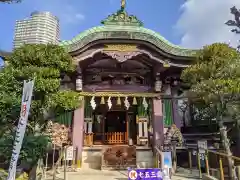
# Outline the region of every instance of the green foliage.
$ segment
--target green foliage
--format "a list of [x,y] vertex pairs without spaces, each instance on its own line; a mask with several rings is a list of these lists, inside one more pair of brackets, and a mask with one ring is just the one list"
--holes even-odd
[[[6,180],[8,175],[8,174],[4,169],[0,169],[0,180]],[[18,180],[28,180],[29,179],[27,174],[25,172],[21,174],[15,179]]]
[[[22,148],[20,153],[20,157],[19,158],[20,162],[26,162],[31,165],[33,165],[37,163],[38,159],[43,157],[46,153],[46,148],[49,142],[49,138],[48,137],[43,135],[44,134],[35,135],[37,134],[31,134],[27,133],[24,138],[23,145],[22,143]],[[9,163],[9,159],[11,158],[12,152],[13,151],[11,151],[14,140],[15,133],[10,133],[12,134],[4,135],[0,140],[1,145],[0,148],[0,155],[2,158],[3,156],[6,161],[6,163]]]
[[72,91],[68,91],[67,90],[63,91],[60,91],[56,93],[49,96],[49,100],[48,102],[51,107],[56,107],[56,109],[60,110],[61,113],[61,110],[68,110],[77,109],[75,108],[79,107],[79,103],[80,101],[81,103],[83,98],[81,97],[76,93]]
[[73,90],[61,90],[61,82],[62,74],[71,78],[74,74],[76,68],[71,57],[63,48],[56,45],[48,45],[25,45],[13,51],[13,52],[7,59],[8,65],[0,71],[0,121],[1,125],[0,130],[0,143],[5,145],[0,147],[0,156],[5,157],[8,161],[12,151],[13,135],[19,116],[21,101],[23,82],[25,80],[34,79],[35,81],[32,101],[27,128],[20,157],[20,160],[29,162],[32,164],[36,163],[38,159],[42,157],[48,142],[48,138],[43,135],[44,129],[47,123],[48,114],[57,114],[66,110],[73,110],[80,106],[81,102],[79,94]]
[[18,68],[23,68],[31,66],[40,67],[54,68],[59,70],[62,72],[72,72],[76,69],[72,63],[72,58],[62,47],[54,45],[49,44],[47,45],[41,45],[35,44],[37,45],[25,45],[15,50],[12,55],[7,58],[7,60],[13,67]]
[[[8,66],[4,68],[0,75],[0,80],[5,83],[0,84],[0,96],[7,96],[3,93],[12,93],[13,96],[9,99],[7,99],[3,102],[1,104],[8,107],[14,107],[10,104],[14,102],[14,105],[20,105],[21,94],[23,82],[22,80],[35,79],[34,90],[34,97],[32,103],[30,120],[37,121],[43,121],[45,124],[44,116],[44,112],[50,110],[71,110],[77,108],[80,104],[79,95],[74,91],[69,90],[67,91],[62,91],[60,88],[60,78],[61,74],[71,76],[75,70],[76,67],[72,63],[73,61],[71,56],[61,47],[54,45],[25,45],[15,50],[12,55],[7,58]],[[13,99],[14,97],[18,97],[17,99]],[[6,102],[10,102],[9,106]]]
[[192,65],[184,70],[181,77],[184,81],[188,83],[190,87],[190,91],[196,98],[192,99],[194,106],[199,109],[199,112],[207,112],[211,115],[205,117],[209,118],[216,118],[217,114],[216,114],[219,110],[219,104],[221,104],[221,114],[227,116],[228,112],[227,106],[230,106],[233,102],[236,103],[238,98],[238,94],[240,93],[240,54],[234,49],[230,47],[226,44],[217,43],[209,46],[206,46],[198,52],[196,63]]
[[239,53],[234,49],[230,47],[226,44],[217,43],[209,46],[205,46],[203,49],[199,51],[197,55],[197,59],[196,63],[191,66],[190,67],[185,69],[182,74],[182,78],[185,82],[189,83],[190,86],[198,83],[205,80],[218,79],[225,79],[229,77],[231,75],[236,75],[234,72],[240,73],[238,69],[240,65],[238,61],[239,59]]

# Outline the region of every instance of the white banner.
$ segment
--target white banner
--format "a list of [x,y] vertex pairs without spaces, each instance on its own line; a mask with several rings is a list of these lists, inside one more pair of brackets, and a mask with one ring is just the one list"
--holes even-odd
[[21,148],[26,128],[28,117],[29,112],[31,103],[34,81],[30,81],[28,82],[24,81],[23,90],[22,100],[21,107],[20,117],[18,125],[16,132],[15,140],[14,142],[12,155],[10,163],[8,172],[8,176],[7,180],[15,180],[15,178],[17,163]]
[[207,150],[207,141],[205,140],[200,140],[197,142],[199,153],[204,153],[205,155],[205,151]]

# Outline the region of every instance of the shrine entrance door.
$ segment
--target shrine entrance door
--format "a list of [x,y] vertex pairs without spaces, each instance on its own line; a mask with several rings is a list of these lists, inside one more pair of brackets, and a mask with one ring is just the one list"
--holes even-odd
[[108,144],[125,144],[127,143],[128,135],[128,128],[127,115],[126,111],[108,111],[105,117],[105,127],[104,125],[105,133],[105,143]]
[[94,144],[107,144],[105,145],[114,144],[127,144],[128,142],[128,127],[127,112],[125,111],[109,111],[105,113],[100,115],[98,114],[94,116],[93,131],[94,134],[93,141]]

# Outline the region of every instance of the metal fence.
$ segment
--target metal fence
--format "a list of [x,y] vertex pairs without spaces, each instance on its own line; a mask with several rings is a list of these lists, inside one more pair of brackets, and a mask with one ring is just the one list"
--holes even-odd
[[[221,180],[224,180],[231,179],[232,176],[234,179],[238,179],[239,180],[240,177],[239,167],[240,158],[235,156],[229,155],[226,154],[226,153],[214,151],[212,150],[207,150],[206,153],[206,173]],[[229,161],[232,161],[233,169],[230,169],[229,165]],[[230,173],[231,174],[231,178],[230,175]]]
[[[191,151],[189,151],[190,155],[189,156],[189,169],[195,169],[196,166],[198,170],[199,170],[199,177],[202,178],[206,175],[209,176],[215,177],[216,179],[223,180],[232,180],[232,178],[230,177],[230,173],[232,174],[231,176],[235,176],[234,180],[240,180],[240,165],[239,167],[240,158],[235,156],[230,156],[223,152],[224,151],[217,150],[219,151],[207,149],[204,153],[199,153],[199,151],[198,150],[194,150],[196,153],[196,159],[192,159]],[[230,172],[229,164],[229,157],[233,162],[233,168]],[[196,165],[195,167],[194,165],[195,163]]]
[[[66,173],[76,171],[77,167],[77,156],[78,156],[77,152],[77,148],[72,146],[67,146],[62,148],[58,148],[54,145],[53,145],[50,151],[47,152],[45,156],[44,163],[44,175],[43,179],[51,179],[55,180],[57,175],[59,174],[63,174],[63,178],[59,178],[62,179],[66,180]],[[62,177],[62,175],[59,176]]]

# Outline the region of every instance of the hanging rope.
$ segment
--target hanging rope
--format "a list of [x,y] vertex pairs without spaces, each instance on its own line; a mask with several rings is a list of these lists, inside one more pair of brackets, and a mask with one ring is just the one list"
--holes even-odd
[[112,92],[95,92],[97,93],[91,92],[80,92],[80,95],[83,96],[87,96],[104,97],[142,97],[140,98],[145,97],[159,97],[163,94],[159,93],[128,93]]

